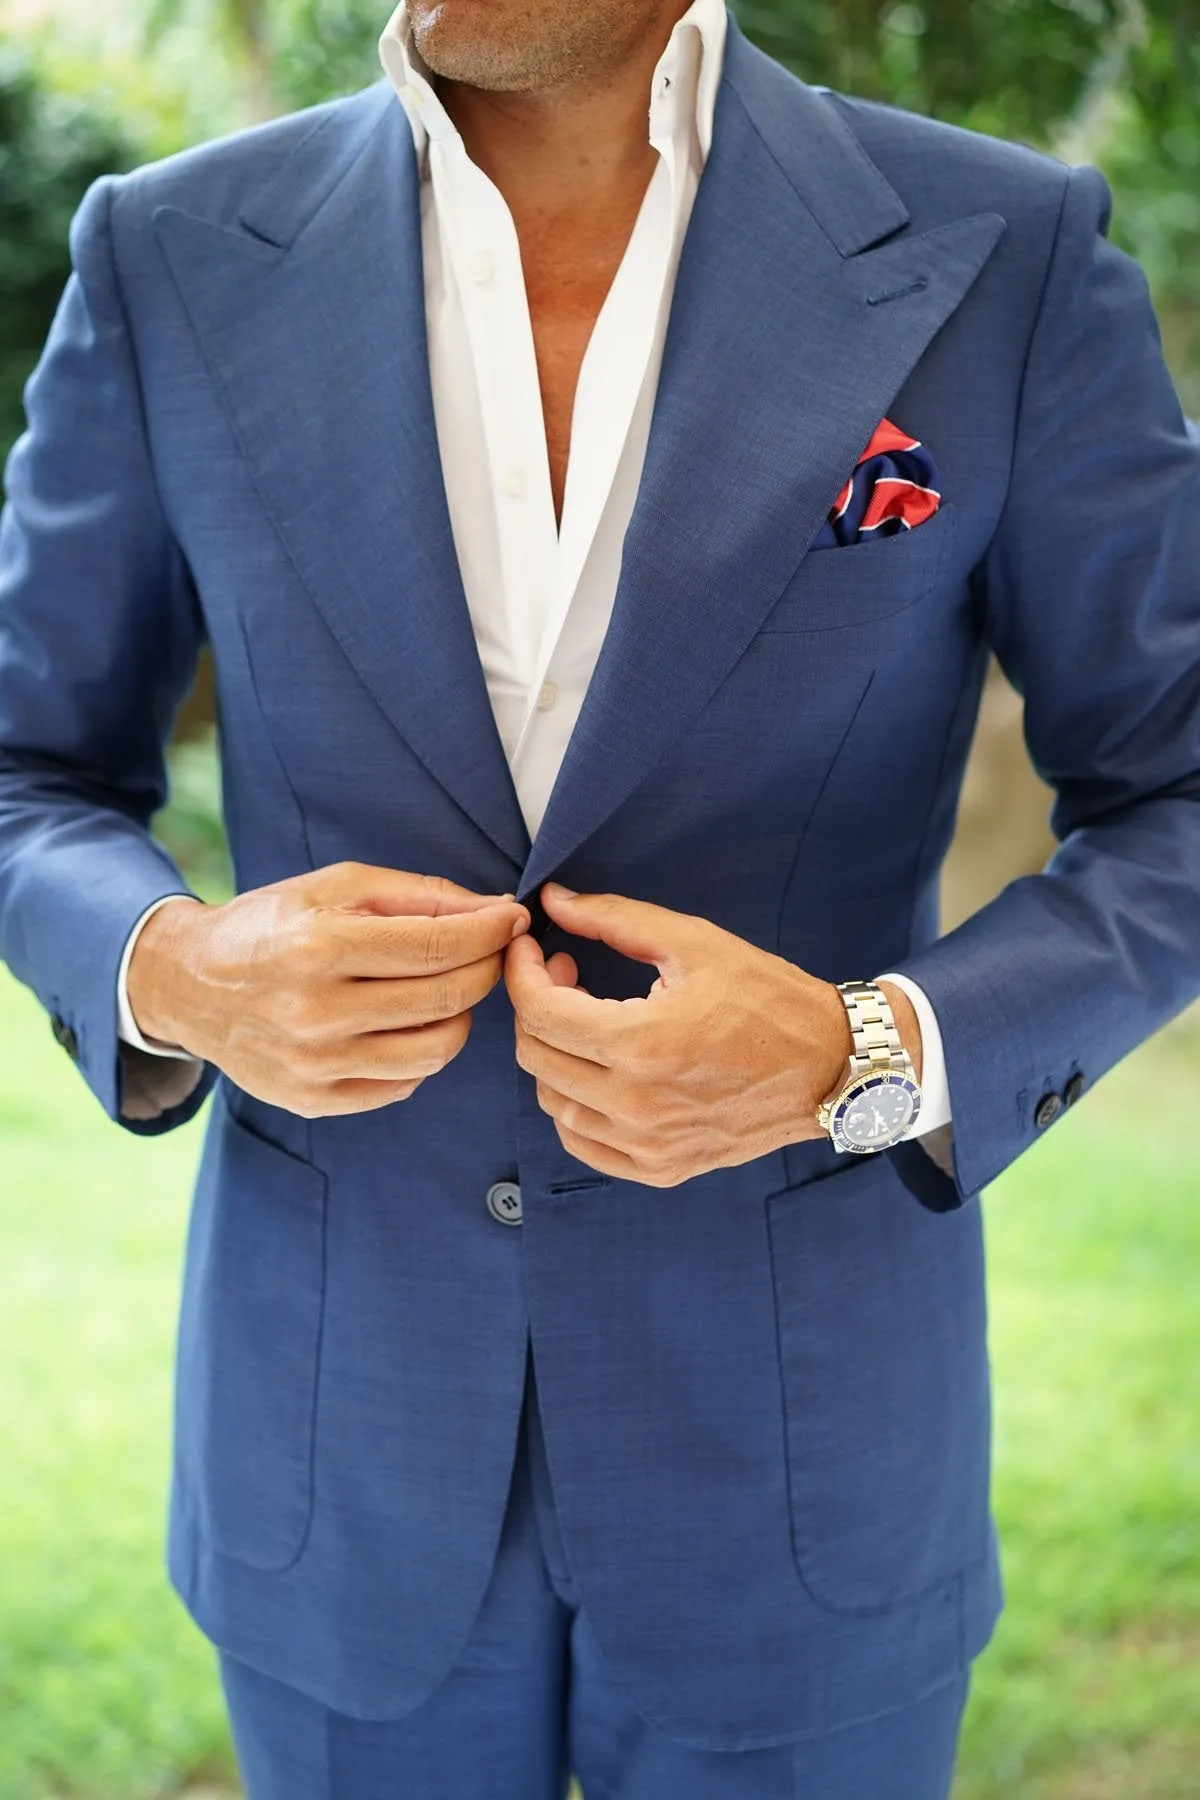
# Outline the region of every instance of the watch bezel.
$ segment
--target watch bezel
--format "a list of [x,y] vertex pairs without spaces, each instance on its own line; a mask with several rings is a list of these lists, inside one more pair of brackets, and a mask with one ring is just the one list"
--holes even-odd
[[[875,1154],[894,1147],[902,1141],[919,1117],[922,1103],[921,1088],[913,1075],[902,1070],[870,1070],[853,1075],[829,1106],[827,1130],[836,1150],[853,1154]],[[913,1102],[911,1113],[895,1136],[867,1145],[857,1144],[848,1139],[842,1127],[851,1104],[866,1090],[880,1086],[901,1086],[907,1090]]]

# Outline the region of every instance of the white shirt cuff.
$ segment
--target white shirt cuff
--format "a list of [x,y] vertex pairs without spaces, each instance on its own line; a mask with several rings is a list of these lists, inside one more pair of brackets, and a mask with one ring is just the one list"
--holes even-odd
[[918,1119],[905,1135],[906,1139],[919,1138],[951,1123],[950,1100],[941,1033],[932,1004],[922,988],[909,978],[895,973],[890,973],[876,979],[892,983],[908,996],[917,1015],[922,1041],[921,1107]]
[[133,927],[127,939],[119,968],[117,982],[118,1034],[120,1040],[148,1054],[196,1063],[201,1061],[178,1047],[144,1037],[136,1025],[129,1002],[127,988],[127,976],[137,938],[149,918],[164,904],[177,897],[196,898],[183,892],[162,897],[145,910]]

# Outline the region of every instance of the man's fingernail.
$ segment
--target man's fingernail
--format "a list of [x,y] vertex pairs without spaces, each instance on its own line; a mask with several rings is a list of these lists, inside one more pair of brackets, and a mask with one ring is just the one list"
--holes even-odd
[[528,930],[529,926],[529,919],[526,917],[517,920],[514,925],[510,940],[511,941]]
[[565,897],[578,897],[578,891],[570,888],[558,882],[552,881],[546,884],[547,887],[554,891],[557,895]]

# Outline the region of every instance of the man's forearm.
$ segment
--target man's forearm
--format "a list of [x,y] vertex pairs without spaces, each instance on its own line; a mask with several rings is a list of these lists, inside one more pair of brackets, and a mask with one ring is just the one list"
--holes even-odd
[[0,952],[15,976],[37,994],[54,1024],[55,1033],[112,1119],[167,1130],[198,1109],[212,1081],[201,1064],[182,1089],[176,1065],[153,1059],[165,1073],[160,1098],[152,1102],[146,1072],[150,1057],[120,1043],[117,1027],[117,977],[131,925],[159,900],[185,891],[179,869],[142,826],[129,817],[72,792],[69,778],[0,752]]

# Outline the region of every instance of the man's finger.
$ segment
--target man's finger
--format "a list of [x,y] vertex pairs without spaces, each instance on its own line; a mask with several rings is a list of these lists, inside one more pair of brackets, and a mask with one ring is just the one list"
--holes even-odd
[[598,1171],[619,1179],[643,1183],[645,1178],[636,1161],[626,1153],[571,1131],[556,1122],[556,1129],[561,1142],[568,1153]]
[[322,1101],[318,1109],[308,1116],[341,1116],[374,1110],[406,1100],[421,1084],[420,1079],[402,1082],[350,1078],[327,1084],[322,1091]]
[[647,1003],[641,1000],[598,999],[578,987],[558,986],[547,968],[539,944],[524,936],[510,946],[505,962],[505,983],[517,1015],[525,1029],[542,1041],[607,1067],[620,1061],[620,1051],[634,1023],[636,1011]]
[[339,1040],[357,1035],[404,1028],[432,1022],[473,1009],[489,995],[498,982],[501,970],[500,959],[494,954],[457,969],[418,976],[353,978],[338,982],[332,990],[321,986],[313,1002],[321,1009],[308,1034],[315,1040]]
[[546,910],[554,922],[575,935],[600,940],[631,958],[681,973],[694,959],[695,922],[691,916],[615,893],[572,894],[558,883],[544,883],[540,894]]
[[474,910],[515,896],[511,893],[483,895],[444,877],[349,861],[319,868],[308,880],[318,904],[367,914],[436,916]]
[[353,912],[324,915],[335,944],[334,959],[337,971],[343,975],[380,978],[428,975],[474,963],[510,944],[517,926],[527,929],[530,916],[527,908],[513,901],[492,901],[469,910],[442,913],[433,918],[426,914],[385,916]]
[[524,1033],[518,1040],[518,1060],[526,1071],[563,1096],[604,1112],[606,1094],[611,1091],[614,1077],[610,1069]]
[[329,1046],[319,1059],[337,1079],[366,1079],[382,1081],[400,1081],[413,1078],[424,1079],[441,1070],[461,1049],[465,1038],[460,1017],[416,1026],[356,1035],[335,1046]]
[[578,979],[578,966],[575,959],[569,952],[559,951],[552,954],[546,965],[556,985],[563,987],[573,987],[587,995],[589,991]]

